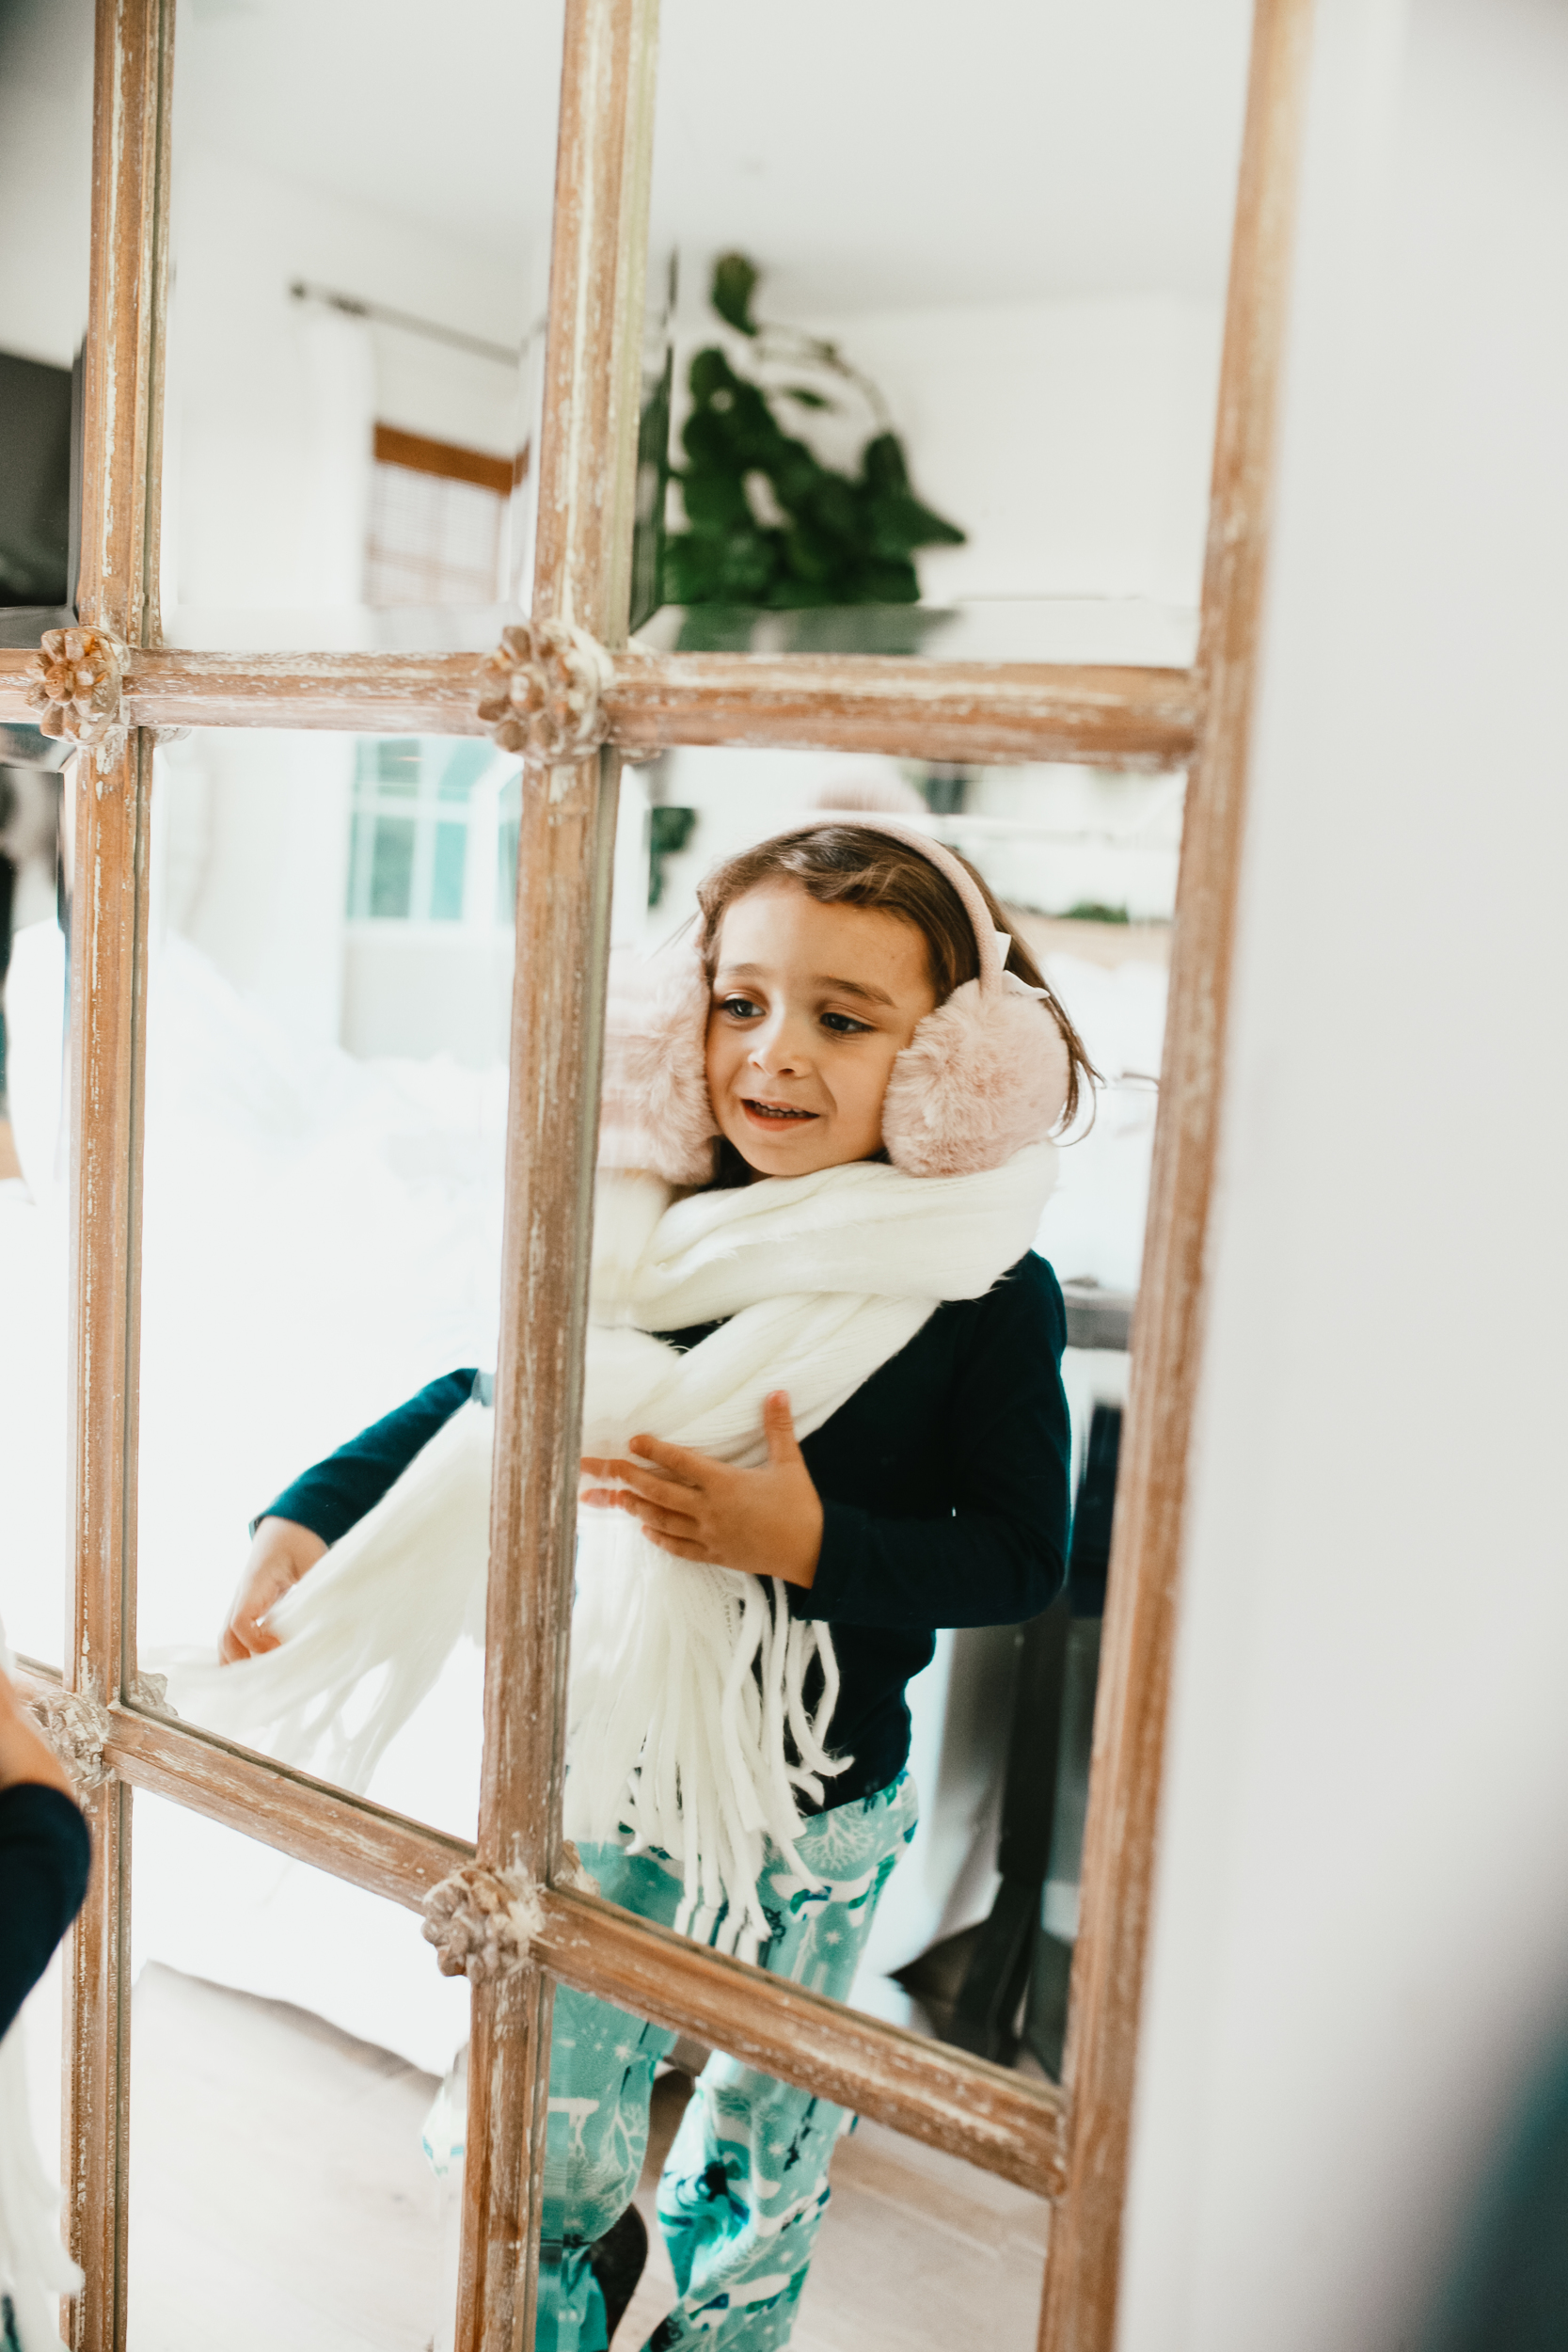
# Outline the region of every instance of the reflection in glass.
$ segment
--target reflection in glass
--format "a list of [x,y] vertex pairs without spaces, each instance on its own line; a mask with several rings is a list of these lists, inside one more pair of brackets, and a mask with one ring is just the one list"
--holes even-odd
[[[1063,1282],[1068,1343],[1061,1370],[1072,1440],[1067,1483],[1075,1506],[1067,1591],[1031,1623],[963,1624],[964,1605],[932,1613],[936,1655],[909,1683],[910,1773],[920,1817],[896,1867],[886,1872],[844,1997],[884,2017],[1026,2068],[1059,2069],[1116,1466],[1150,1165],[1182,803],[1182,778],[1062,766],[964,769],[819,755],[679,749],[626,775],[623,784],[613,927],[617,947],[633,957],[677,946],[695,914],[698,882],[718,864],[803,812],[899,812],[970,859],[996,894],[1008,932],[1025,942],[1082,1034],[1104,1082],[1070,1129],[1034,1243]],[[859,1664],[869,1632],[850,1627],[834,1643]],[[854,1808],[819,1817],[843,1825]]]
[[436,45],[413,0],[252,0],[251,6],[196,8],[181,23],[175,77],[162,597],[170,642],[223,645],[488,646],[517,606],[531,566],[562,19],[557,7],[457,0]]
[[279,2345],[328,2352],[349,2344],[386,2352],[420,2352],[438,2335],[451,2343],[457,2208],[421,2142],[440,2082],[467,2029],[467,1987],[439,1977],[415,1915],[161,1801],[137,1793],[133,1939],[129,2344],[147,2352],[272,2352]]
[[665,603],[645,642],[710,650],[833,651],[992,659],[1186,663],[1193,650],[1250,14],[1243,0],[1186,11],[1020,9],[998,0],[956,14],[928,1],[871,0],[848,12],[808,0],[759,74],[752,20],[712,0],[671,0],[663,10],[652,207],[654,254],[679,258]]
[[18,1653],[57,1664],[65,1655],[70,1546],[68,1518],[69,1153],[68,1015],[73,769],[57,770],[59,747],[26,726],[0,729],[0,1616]]
[[[300,1476],[433,1385],[450,1412],[495,1368],[518,765],[479,740],[210,731],[158,752],[153,792],[144,1199],[137,1644],[145,1665],[166,1649],[215,1661],[215,1641],[251,1553],[250,1523],[272,1506],[320,1546],[337,1543],[397,1473],[385,1438],[302,1489]],[[446,1666],[372,1784],[380,1801],[469,1836],[476,1822],[482,1659],[453,1626]]]
[[[0,1612],[16,1649],[48,1662],[63,1658],[67,1558],[67,1093],[65,1083],[69,849],[62,854],[62,825],[69,826],[69,786],[62,787],[65,746],[26,724],[0,725]],[[45,630],[73,619],[80,472],[80,355],[87,310],[90,219],[93,11],[86,0],[19,0],[0,10],[0,645],[35,649]]]
[[[787,2086],[580,1994],[556,1990],[541,2273],[540,2347],[597,2341],[600,2326],[620,2352],[639,2352],[666,2324],[673,2341],[700,2340],[722,2312],[745,2312],[760,2344],[789,2344],[795,2352],[856,2352],[945,2346],[971,2339],[977,2312],[999,2352],[1023,2352],[1037,2337],[1048,2213],[1043,2201],[1005,2182]],[[829,1906],[814,1940],[847,1921]]]

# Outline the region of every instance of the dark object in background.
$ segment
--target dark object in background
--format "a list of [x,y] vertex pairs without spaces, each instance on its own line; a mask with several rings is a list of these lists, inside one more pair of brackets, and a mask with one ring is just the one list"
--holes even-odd
[[[672,474],[681,484],[688,528],[664,538],[662,600],[679,606],[740,606],[773,610],[917,603],[920,590],[911,555],[921,547],[964,544],[965,533],[919,501],[911,484],[906,453],[879,391],[829,341],[752,318],[751,305],[759,274],[745,255],[728,254],[716,262],[709,298],[722,321],[750,341],[760,365],[816,373],[817,383],[765,384],[741,375],[717,345],[697,352],[688,373],[693,406],[681,434],[687,465]],[[835,410],[840,387],[850,388],[866,405],[879,428],[864,443],[855,475],[827,466],[782,420],[796,412]]]
[[589,2265],[601,2292],[605,2306],[608,2336],[611,2344],[646,2265],[649,2240],[646,2226],[639,2207],[631,2203],[604,2235],[589,2248]]
[[661,902],[664,884],[664,860],[685,850],[696,825],[698,813],[693,806],[656,803],[650,809],[650,843],[648,905],[653,908]]
[[[8,1113],[7,1060],[7,1031],[4,1014],[4,986],[10,960],[13,909],[17,869],[13,860],[0,853],[0,1120],[6,1120]],[[0,768],[0,827],[7,822],[8,816],[8,787],[4,770]]]
[[0,2038],[8,2030],[85,1899],[91,1859],[90,1836],[79,1806],[55,1788],[18,1779],[0,1789]]
[[1509,2144],[1472,2217],[1458,2266],[1434,2323],[1423,2340],[1425,2352],[1560,2352],[1568,2343],[1568,2048],[1560,2048],[1548,2070],[1532,2088],[1513,2124]]
[[63,606],[71,600],[72,500],[73,372],[0,351],[0,606]]
[[[1003,1880],[987,1919],[941,1941],[894,1975],[922,2005],[939,2037],[997,2062],[1012,2063],[1022,2041],[1051,2077],[1060,2079],[1073,1945],[1044,1927],[1041,1915],[1047,1880],[1077,1881],[1122,1420],[1117,1406],[1095,1406],[1074,1516],[1067,1590],[1050,1609],[1020,1629],[1018,1667],[1005,1779],[997,1867]],[[1108,1295],[1101,1311],[1125,1345],[1126,1301]],[[1069,1327],[1074,1344],[1117,1343],[1114,1332],[1072,1327],[1069,1290]]]

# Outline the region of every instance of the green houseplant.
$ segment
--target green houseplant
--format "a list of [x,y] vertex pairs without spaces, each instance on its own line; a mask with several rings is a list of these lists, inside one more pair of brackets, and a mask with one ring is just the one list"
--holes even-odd
[[[865,604],[914,604],[920,593],[912,554],[923,547],[962,545],[966,533],[922,503],[912,489],[905,452],[879,391],[831,342],[755,319],[751,306],[760,273],[746,256],[731,252],[716,262],[710,292],[714,310],[749,343],[751,366],[743,373],[717,344],[695,353],[688,374],[692,405],[682,433],[685,464],[671,470],[681,486],[687,528],[666,533],[662,563],[662,598],[681,606],[723,605],[785,610]],[[847,391],[864,401],[875,424],[852,474],[827,465],[791,426],[798,413],[836,409]],[[815,373],[817,382],[768,382],[780,367]]]

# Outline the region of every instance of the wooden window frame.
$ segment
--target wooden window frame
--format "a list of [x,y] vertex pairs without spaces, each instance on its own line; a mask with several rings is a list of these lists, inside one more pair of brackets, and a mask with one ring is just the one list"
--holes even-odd
[[[479,1856],[542,1882],[545,1925],[526,1966],[473,1995],[459,2352],[500,2352],[531,2341],[552,1983],[559,1979],[747,2060],[1053,2199],[1040,2352],[1110,2352],[1190,1439],[1201,1328],[1261,596],[1275,402],[1311,0],[1258,0],[1231,265],[1198,653],[1193,671],[863,658],[657,655],[626,648],[657,0],[567,0],[541,455],[535,616],[585,628],[613,651],[602,753],[525,774]],[[1067,2058],[1061,2088],[1040,2087],[717,1954],[558,1882],[577,1422],[615,789],[621,754],[671,744],[804,746],[943,759],[1135,763],[1190,768],[1157,1149],[1116,1518]],[[201,725],[477,734],[470,656],[197,653],[163,647],[156,609],[173,0],[98,0],[81,619],[130,647],[124,754],[109,768],[75,765],[77,886],[72,944],[72,1461],[77,1498],[67,1683],[107,1708],[105,1785],[89,1798],[97,1866],[71,1943],[67,1984],[66,2207],[72,2250],[87,2273],[69,2312],[75,2352],[110,2352],[125,2343],[132,1789],[138,1787],[411,1907],[475,1849],[149,1709],[133,1696],[147,830],[154,727]],[[0,718],[25,718],[24,655],[0,651]]]

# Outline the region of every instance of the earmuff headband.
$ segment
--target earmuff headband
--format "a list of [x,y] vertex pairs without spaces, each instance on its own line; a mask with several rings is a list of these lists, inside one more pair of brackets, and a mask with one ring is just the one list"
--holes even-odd
[[993,916],[969,871],[947,848],[913,822],[875,812],[847,810],[816,812],[763,835],[756,846],[802,836],[832,827],[850,826],[894,838],[922,854],[953,885],[972,923],[979,956],[981,992],[988,995],[1002,990],[1008,936],[997,930]]

